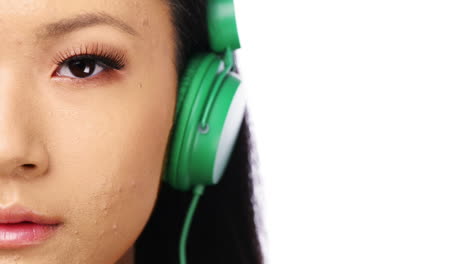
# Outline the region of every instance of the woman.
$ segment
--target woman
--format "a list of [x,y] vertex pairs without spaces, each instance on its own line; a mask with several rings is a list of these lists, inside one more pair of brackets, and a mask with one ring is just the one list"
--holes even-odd
[[[196,53],[209,51],[207,28],[205,21],[207,6],[203,0],[112,0],[93,0],[67,1],[45,0],[25,1],[0,1],[0,29],[3,37],[0,61],[0,263],[97,263],[179,263],[180,235],[193,193],[177,190],[163,180],[168,150],[171,145],[179,83],[189,59]],[[193,216],[186,252],[188,263],[263,263],[255,226],[250,173],[250,149],[248,128],[245,117],[223,176],[217,185],[207,187]]]

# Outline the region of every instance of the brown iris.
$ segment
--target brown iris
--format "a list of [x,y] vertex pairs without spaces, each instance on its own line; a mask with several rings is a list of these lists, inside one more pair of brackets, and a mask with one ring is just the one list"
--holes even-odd
[[79,78],[85,78],[89,76],[94,72],[96,65],[96,61],[93,59],[89,59],[85,58],[85,59],[74,60],[74,61],[69,62],[69,69],[71,73],[75,76]]

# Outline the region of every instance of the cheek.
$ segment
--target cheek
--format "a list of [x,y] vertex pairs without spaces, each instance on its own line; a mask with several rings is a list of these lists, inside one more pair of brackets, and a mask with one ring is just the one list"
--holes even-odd
[[[65,218],[67,222],[63,227],[63,242],[79,252],[82,263],[104,263],[119,256],[134,243],[150,216],[157,196],[167,142],[172,121],[171,107],[147,98],[158,98],[156,94],[149,96],[134,95],[125,97],[125,101],[109,103],[102,101],[98,104],[79,110],[59,121],[61,125],[54,128],[57,148],[50,152],[54,154],[51,164],[62,164],[54,170],[54,185],[61,188],[56,192],[64,208],[70,207]],[[145,85],[136,85],[140,89],[145,89]],[[74,131],[72,137],[69,131]],[[75,255],[74,260],[79,257]]]
[[[157,195],[164,151],[164,146],[156,136],[151,137],[142,133],[137,134],[129,133],[124,141],[118,140],[103,142],[103,147],[100,155],[95,160],[98,164],[93,168],[98,168],[94,175],[100,179],[95,180],[93,184],[83,183],[83,188],[87,188],[86,196],[81,197],[81,205],[84,201],[90,206],[85,209],[89,211],[90,217],[84,217],[79,213],[72,218],[77,219],[77,224],[82,225],[78,221],[87,222],[87,228],[82,231],[89,235],[90,240],[95,239],[99,252],[107,252],[109,246],[113,244],[113,252],[124,252],[134,242],[150,215]],[[114,142],[126,142],[117,147]],[[158,131],[152,129],[148,129],[145,131]],[[117,245],[115,241],[121,241]]]

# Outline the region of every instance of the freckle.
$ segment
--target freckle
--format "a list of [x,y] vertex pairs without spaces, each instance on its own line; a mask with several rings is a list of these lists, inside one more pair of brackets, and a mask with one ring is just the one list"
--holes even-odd
[[138,87],[141,88],[143,87],[142,83],[139,83]]
[[144,18],[143,21],[143,26],[148,26],[149,25],[149,21],[148,18]]

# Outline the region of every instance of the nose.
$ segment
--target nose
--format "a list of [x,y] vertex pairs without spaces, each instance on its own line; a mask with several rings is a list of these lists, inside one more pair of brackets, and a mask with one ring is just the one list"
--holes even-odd
[[29,91],[22,90],[17,86],[7,85],[2,81],[0,84],[0,179],[3,177],[18,177],[28,179],[34,178],[44,174],[48,168],[48,155],[40,135],[39,119],[38,115],[37,102]]

